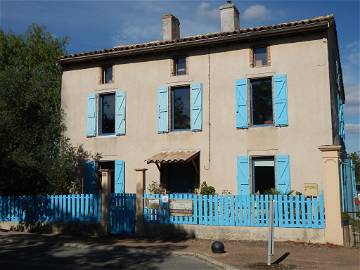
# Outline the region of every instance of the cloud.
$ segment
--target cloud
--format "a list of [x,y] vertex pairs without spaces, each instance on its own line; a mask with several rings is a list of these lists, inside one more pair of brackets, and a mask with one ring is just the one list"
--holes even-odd
[[353,86],[346,89],[346,102],[344,108],[344,112],[349,116],[359,116],[360,114],[360,86],[358,85],[354,86]]
[[359,65],[360,61],[360,57],[359,46],[360,46],[359,41],[354,41],[356,42],[349,43],[346,47],[348,53],[346,57],[346,59],[350,64],[355,65]]
[[157,24],[151,23],[145,23],[142,25],[137,25],[129,23],[125,23],[121,25],[121,29],[112,36],[113,46],[117,46],[126,44],[147,42],[151,40],[155,40],[160,38],[161,30],[161,26]]
[[205,2],[201,2],[199,6],[198,5],[196,13],[197,11],[198,16],[201,16],[209,19],[214,20],[219,18],[219,10],[216,8],[211,8],[209,3]]
[[349,124],[345,124],[345,129],[347,134],[351,134],[360,135],[360,124],[358,123],[347,123]]
[[269,9],[267,8],[263,5],[256,4],[251,6],[246,9],[241,17],[241,19],[243,19],[250,22],[253,21],[261,21],[270,20],[273,12]]

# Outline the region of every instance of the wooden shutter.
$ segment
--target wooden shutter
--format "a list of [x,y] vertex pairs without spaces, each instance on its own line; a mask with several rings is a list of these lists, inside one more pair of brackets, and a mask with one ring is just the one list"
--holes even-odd
[[278,126],[287,126],[288,124],[288,94],[287,79],[287,75],[281,74],[276,74],[278,75],[274,75],[273,79],[274,83],[274,107],[275,125]]
[[285,194],[289,193],[291,190],[290,168],[290,159],[289,155],[277,155],[276,158],[276,174],[277,190],[282,193]]
[[247,79],[241,79],[236,81],[236,85],[235,86],[236,92],[235,97],[236,95],[236,127],[239,128],[248,128],[248,98]]
[[115,106],[116,110],[115,119],[115,131],[116,135],[125,135],[126,133],[126,92],[121,90],[117,90],[116,93]]
[[157,114],[158,126],[157,124],[158,129],[158,133],[167,133],[169,130],[169,116],[168,105],[169,103],[168,88],[167,86],[163,86],[158,88],[158,103]]
[[202,110],[203,112],[202,105],[202,99],[203,87],[202,83],[194,83],[192,84],[191,85],[191,95],[190,99],[191,105],[191,130],[194,131],[201,131],[202,129]]
[[94,93],[92,93],[88,95],[87,100],[87,137],[95,137],[96,135],[96,94]]
[[238,156],[237,159],[237,194],[240,195],[249,195],[250,193],[250,182],[249,163],[249,157],[247,156]]
[[84,175],[84,193],[89,194],[94,194],[96,190],[96,168],[95,161],[93,160],[88,160],[85,162]]
[[124,160],[116,160],[115,163],[115,193],[124,193],[125,191],[125,164]]

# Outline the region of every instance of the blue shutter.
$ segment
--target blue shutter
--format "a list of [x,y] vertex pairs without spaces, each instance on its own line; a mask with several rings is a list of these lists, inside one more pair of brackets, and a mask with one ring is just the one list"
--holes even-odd
[[169,131],[168,114],[169,116],[168,109],[168,88],[167,86],[163,86],[158,89],[158,100],[157,117],[158,117],[157,121],[158,133],[166,133]]
[[115,193],[124,193],[125,191],[125,164],[124,160],[116,160],[115,163]]
[[291,191],[290,167],[290,159],[289,155],[277,155],[276,158],[276,172],[277,190],[282,193],[286,194]]
[[84,172],[85,170],[84,185],[84,193],[89,194],[94,194],[96,190],[96,172],[95,167],[96,169],[95,162],[96,161],[90,160],[89,160],[85,162],[85,167]]
[[88,95],[87,100],[87,137],[95,137],[96,135],[96,94],[94,93],[92,93]]
[[278,75],[274,75],[273,79],[274,83],[274,107],[275,125],[278,126],[287,126],[288,124],[288,93],[287,95],[288,90],[287,85],[287,75],[281,74],[276,74]]
[[116,91],[115,109],[116,107],[115,124],[115,131],[116,135],[125,135],[126,133],[126,92],[121,90]]
[[202,107],[202,103],[203,87],[202,83],[194,83],[192,84],[191,85],[191,99],[190,97],[191,103],[191,130],[194,131],[201,131],[202,129],[202,111],[203,111]]
[[239,79],[241,80],[236,80],[235,89],[236,87],[236,127],[239,128],[248,128],[248,98],[247,83],[247,79]]
[[250,183],[249,164],[249,157],[247,156],[238,156],[237,159],[237,194],[240,195],[249,195],[250,193]]

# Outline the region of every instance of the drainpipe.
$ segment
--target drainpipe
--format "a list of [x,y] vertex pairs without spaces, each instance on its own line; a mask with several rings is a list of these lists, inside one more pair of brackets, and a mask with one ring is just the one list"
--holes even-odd
[[208,52],[208,135],[208,166],[205,165],[204,168],[205,170],[209,170],[210,169],[211,157],[211,123],[210,119],[211,113],[211,83],[210,72],[211,68],[210,59],[210,54],[211,52],[209,47]]

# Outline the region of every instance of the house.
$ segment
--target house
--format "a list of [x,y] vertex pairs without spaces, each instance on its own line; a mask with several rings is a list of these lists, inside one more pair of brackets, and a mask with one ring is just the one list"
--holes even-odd
[[100,162],[89,161],[87,165],[85,187],[86,192],[95,192],[95,168],[112,170],[112,192],[135,192],[135,168],[147,167],[147,184],[157,180],[169,193],[192,193],[204,181],[215,188],[218,193],[246,194],[267,192],[271,188],[286,194],[293,190],[304,193],[316,194],[323,189],[320,145],[342,145],[341,153],[345,153],[344,136],[343,106],[345,99],[335,20],[332,15],[273,25],[245,29],[240,27],[239,11],[233,3],[229,2],[220,7],[221,32],[181,37],[179,20],[173,15],[165,14],[162,18],[163,40],[131,45],[121,45],[109,49],[65,55],[59,61],[63,70],[62,81],[62,107],[65,113],[66,134],[74,144],[81,144],[91,153],[102,153]]

